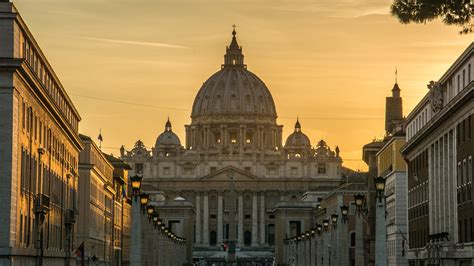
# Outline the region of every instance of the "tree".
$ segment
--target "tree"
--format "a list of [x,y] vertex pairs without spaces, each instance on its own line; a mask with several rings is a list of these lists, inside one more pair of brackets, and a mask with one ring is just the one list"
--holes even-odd
[[473,21],[474,11],[474,1],[470,0],[395,0],[391,7],[391,14],[399,19],[399,21],[404,24],[415,23],[425,23],[441,17],[444,24],[449,25],[456,25],[462,27],[461,34],[474,33],[474,27]]

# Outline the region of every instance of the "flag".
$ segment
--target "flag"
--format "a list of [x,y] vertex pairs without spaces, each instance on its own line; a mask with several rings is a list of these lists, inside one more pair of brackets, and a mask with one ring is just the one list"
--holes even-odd
[[101,133],[99,133],[98,138],[99,141],[103,141],[103,137],[102,137]]
[[80,246],[76,249],[74,253],[75,253],[76,256],[81,258],[83,261],[84,257],[84,242],[82,242]]

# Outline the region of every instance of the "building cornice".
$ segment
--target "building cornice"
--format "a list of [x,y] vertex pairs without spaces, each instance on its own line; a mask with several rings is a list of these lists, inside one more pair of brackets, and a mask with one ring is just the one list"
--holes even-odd
[[453,114],[464,107],[467,103],[471,102],[474,98],[474,82],[471,81],[469,85],[460,92],[442,109],[432,117],[425,126],[418,131],[401,149],[401,152],[404,157],[418,145],[424,139],[434,130],[444,123],[449,116]]

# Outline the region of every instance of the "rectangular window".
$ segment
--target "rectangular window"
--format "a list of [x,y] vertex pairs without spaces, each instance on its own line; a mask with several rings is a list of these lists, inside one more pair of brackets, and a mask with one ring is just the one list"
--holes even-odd
[[210,167],[210,172],[212,173],[216,171],[218,169],[215,167]]
[[473,178],[472,163],[472,156],[469,156],[468,161],[467,172],[468,178],[468,182],[472,183]]
[[136,163],[135,166],[135,173],[138,174],[143,174],[143,163]]
[[319,163],[318,166],[318,173],[321,174],[326,174],[326,164],[322,163]]
[[194,173],[194,167],[184,167],[183,170],[183,174],[186,175],[193,175]]
[[465,142],[466,138],[466,120],[463,120],[462,123],[462,142]]
[[289,221],[289,235],[290,237],[299,236],[301,233],[301,221]]
[[463,69],[462,76],[462,88],[465,88],[465,69]]
[[251,171],[251,167],[245,167],[245,171],[250,173]]
[[24,101],[22,104],[22,128],[25,129],[26,125],[26,105]]
[[467,119],[467,125],[468,135],[468,139],[472,138],[471,137],[471,116],[473,115],[470,115]]
[[23,241],[23,216],[24,215],[20,214],[20,223],[19,228],[20,226],[19,233],[19,238],[21,244]]
[[458,73],[457,78],[457,92],[461,91],[460,90],[460,76]]
[[42,144],[43,136],[43,131],[42,133],[43,128],[43,124],[42,121],[39,121],[39,140],[40,144]]
[[468,64],[468,83],[472,82],[471,81],[471,64]]
[[291,167],[291,175],[297,175],[298,173],[298,168],[296,167]]
[[170,167],[164,167],[163,170],[163,174],[165,175],[169,175],[170,173]]
[[266,171],[268,175],[276,175],[277,173],[278,172],[276,167],[267,167],[267,170]]

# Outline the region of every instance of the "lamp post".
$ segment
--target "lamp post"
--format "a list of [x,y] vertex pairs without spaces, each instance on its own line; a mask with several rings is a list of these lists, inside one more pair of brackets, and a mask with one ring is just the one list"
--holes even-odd
[[325,236],[321,237],[322,230],[323,232],[323,228],[322,224],[316,224],[316,233],[319,238],[319,240],[321,243],[320,247],[321,251],[322,252],[317,252],[316,257],[316,265],[319,265],[319,258],[321,258],[321,259],[320,263],[323,264],[324,248],[324,237]]
[[142,183],[142,176],[136,175],[130,177],[131,185],[133,194],[132,205],[132,221],[131,236],[130,259],[130,266],[137,266],[141,265],[141,221],[140,212],[141,206],[147,205],[148,201],[148,195],[144,194],[140,194],[140,191]]
[[340,207],[341,217],[341,226],[340,224],[342,239],[341,243],[340,254],[339,258],[341,263],[341,265],[349,265],[349,254],[348,241],[349,237],[348,232],[348,223],[347,225],[348,217],[348,213],[349,209],[347,205],[343,205]]
[[365,266],[365,256],[363,247],[364,245],[364,237],[362,223],[362,219],[363,207],[365,199],[365,196],[362,194],[355,194],[354,196],[354,200],[356,207],[357,214],[355,218],[355,227],[356,231],[355,234],[356,238],[355,249],[355,266]]
[[[316,258],[316,248],[315,250],[316,242],[316,230],[315,228],[311,228],[310,233],[311,236],[309,242],[310,240],[310,257],[309,261],[310,265],[316,264],[315,259],[313,259],[313,257]],[[313,246],[312,241],[314,241],[314,245]],[[313,248],[315,252],[313,253]]]
[[332,228],[331,233],[331,254],[332,258],[331,260],[334,264],[335,265],[339,265],[339,259],[338,252],[340,247],[339,246],[340,241],[339,236],[339,229],[337,225],[339,216],[337,212],[336,211],[330,216]]
[[[323,241],[324,245],[323,247],[325,251],[322,256],[323,256],[322,260],[323,260],[323,265],[330,265],[331,261],[330,256],[331,256],[330,247],[331,249],[331,244],[330,240],[331,240],[329,233],[330,227],[330,219],[328,218],[324,219],[323,218],[322,227],[324,232],[323,237]],[[326,261],[325,263],[324,261],[325,259]]]
[[386,242],[387,236],[386,236],[385,203],[385,178],[380,176],[375,178],[374,177],[374,181],[378,200],[376,204],[376,231],[375,254],[375,262],[377,266],[387,266],[387,257]]

